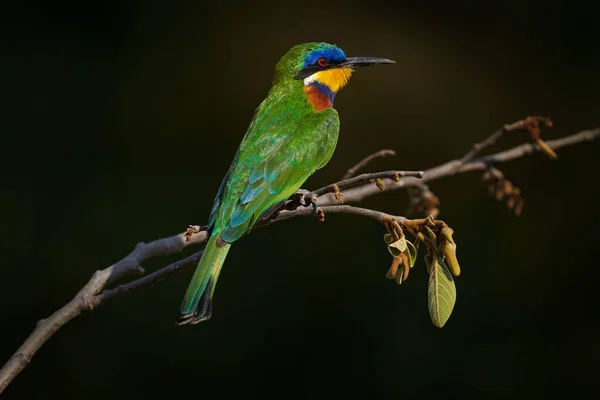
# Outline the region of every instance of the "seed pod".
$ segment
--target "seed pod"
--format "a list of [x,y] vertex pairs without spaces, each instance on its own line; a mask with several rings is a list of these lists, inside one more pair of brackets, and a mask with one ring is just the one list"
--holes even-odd
[[456,252],[457,247],[453,239],[453,231],[450,227],[446,226],[439,232],[441,236],[444,240],[441,245],[443,254],[445,258],[447,265],[454,276],[460,276],[460,267],[457,259]]
[[460,276],[460,267],[456,255],[456,244],[449,241],[446,241],[443,245],[443,252],[445,259],[447,265],[454,276]]
[[441,236],[446,240],[451,243],[454,243],[453,236],[453,231],[450,227],[446,226],[442,228],[442,229],[440,232]]

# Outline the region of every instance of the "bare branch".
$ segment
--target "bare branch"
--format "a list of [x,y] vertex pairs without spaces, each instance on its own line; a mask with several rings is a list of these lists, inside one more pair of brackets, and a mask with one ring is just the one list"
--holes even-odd
[[465,164],[471,160],[484,149],[493,145],[503,136],[508,132],[505,125],[497,130],[491,135],[481,142],[474,144],[472,149],[467,153],[459,160],[461,164]]
[[316,202],[319,196],[327,194],[333,194],[332,198],[337,202],[343,202],[343,197],[341,191],[365,183],[375,183],[378,187],[383,186],[382,179],[388,178],[393,182],[398,182],[403,177],[414,177],[420,179],[423,175],[423,171],[400,171],[391,170],[380,172],[360,175],[355,177],[343,180],[337,182],[323,187],[312,192],[302,189],[297,192],[301,197],[293,198],[284,205],[281,210],[296,210],[300,205],[307,206]]
[[96,305],[97,307],[112,299],[120,295],[133,292],[153,285],[161,281],[167,277],[178,273],[197,264],[205,250],[201,250],[181,260],[175,262],[163,268],[143,277],[128,283],[120,285],[113,289],[109,289],[102,292],[102,293],[95,297]]
[[336,188],[341,191],[367,182],[374,182],[378,179],[389,179],[393,184],[401,179],[399,178],[407,177],[422,178],[425,172],[421,171],[401,171],[389,170],[391,171],[386,171],[374,173],[364,174],[348,179],[337,182],[312,192],[318,196],[322,196],[329,193],[336,193]]
[[470,161],[484,149],[493,145],[504,135],[509,132],[517,130],[527,130],[530,134],[533,140],[541,142],[540,146],[543,147],[544,145],[540,138],[540,130],[539,126],[541,122],[548,127],[552,127],[552,123],[550,119],[543,117],[535,116],[537,117],[528,117],[510,124],[507,124],[500,128],[486,139],[481,142],[474,144],[472,149],[459,160],[462,165]]
[[[339,213],[361,215],[375,220],[381,223],[385,217],[396,219],[400,224],[404,223],[405,219],[404,217],[394,216],[380,211],[353,206],[343,204],[345,205],[325,205],[318,208],[324,213]],[[316,216],[315,211],[309,208],[297,208],[299,209],[288,211],[289,210],[284,210],[279,213],[275,219],[268,220],[258,226],[264,226],[299,216]]]
[[[208,236],[205,228],[190,227],[186,232],[151,242],[138,244],[132,252],[120,261],[103,270],[98,270],[72,300],[45,320],[40,320],[32,333],[17,351],[0,370],[0,394],[28,364],[33,356],[48,339],[69,321],[83,313],[91,310],[123,294],[132,292],[152,285],[169,276],[195,265],[201,257],[202,251],[196,253],[143,277],[112,289],[106,289],[110,284],[131,274],[143,274],[142,263],[147,259],[178,253],[190,246],[205,242]],[[362,215],[381,222],[390,219],[400,224],[410,223],[410,220],[369,209],[340,204],[331,193],[345,189],[344,195],[347,202],[355,202],[381,191],[377,186],[367,182],[380,180],[386,192],[460,173],[477,170],[486,170],[492,165],[522,157],[541,150],[538,144],[524,144],[503,152],[466,162],[454,160],[422,172],[411,172],[399,177],[400,171],[389,171],[373,174],[364,174],[354,178],[346,179],[320,189],[314,193],[330,194],[317,198],[318,209],[306,208],[298,208],[294,210],[282,210],[271,219],[259,222],[256,227],[268,225],[298,216],[314,216],[316,211],[322,213],[340,213]],[[546,143],[551,150],[593,140],[600,136],[600,127]],[[372,159],[384,155],[389,155],[391,151],[382,151],[366,158],[347,172],[346,176],[350,176]],[[481,143],[493,143],[499,136],[491,140],[487,140]]]
[[346,173],[342,176],[341,180],[345,180],[350,178],[355,175],[358,171],[366,166],[370,162],[374,159],[377,158],[389,156],[396,156],[396,151],[389,149],[384,149],[369,155],[364,158],[352,167],[348,169]]
[[[421,182],[427,182],[465,172],[486,170],[489,166],[509,161],[527,156],[541,151],[537,144],[530,143],[526,143],[505,151],[470,161],[464,164],[459,160],[454,160],[429,169],[425,170]],[[588,130],[559,139],[547,141],[546,144],[550,149],[554,150],[580,143],[592,141],[596,139],[600,136],[600,128]],[[362,185],[344,192],[344,202],[358,202],[367,197],[381,192],[380,190],[369,185]],[[413,185],[418,185],[419,179],[408,177],[402,179],[393,186],[391,180],[384,180],[386,187],[385,191],[401,189]],[[330,196],[325,196],[318,199],[317,206],[334,203]]]
[[[0,394],[10,383],[28,364],[33,356],[48,339],[60,328],[74,318],[86,311],[90,311],[101,304],[99,293],[106,287],[117,280],[134,273],[143,274],[141,263],[148,259],[180,252],[188,246],[206,241],[207,233],[203,231],[195,235],[190,240],[186,240],[184,234],[180,234],[146,243],[139,243],[132,252],[120,261],[102,270],[97,271],[90,280],[77,294],[72,300],[49,317],[38,322],[33,332],[4,366],[0,370]],[[151,277],[156,277],[157,272],[142,278],[143,282],[147,286],[155,282]],[[108,291],[102,294],[108,298],[112,298],[119,290],[124,293],[128,291],[118,287],[112,295]],[[135,281],[129,285],[135,286]],[[170,266],[162,270],[168,270]]]

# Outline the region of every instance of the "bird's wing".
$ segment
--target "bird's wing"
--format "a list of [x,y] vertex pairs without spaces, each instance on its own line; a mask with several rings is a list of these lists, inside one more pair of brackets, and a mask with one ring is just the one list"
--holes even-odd
[[336,110],[329,109],[297,121],[293,124],[286,123],[276,124],[263,131],[259,137],[252,138],[251,131],[244,140],[229,171],[222,184],[214,204],[210,220],[215,229],[220,232],[224,241],[233,242],[250,230],[261,214],[277,203],[281,203],[291,196],[309,176],[328,162],[332,155],[336,145],[339,128],[339,120]]

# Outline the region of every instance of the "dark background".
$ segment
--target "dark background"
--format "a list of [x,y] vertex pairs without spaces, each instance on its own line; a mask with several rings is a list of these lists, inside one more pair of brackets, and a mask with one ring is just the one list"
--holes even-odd
[[[343,123],[337,151],[329,165],[306,182],[311,189],[336,180],[353,162],[380,148],[396,148],[398,156],[377,161],[369,169],[424,169],[459,156],[498,127],[528,115],[549,115],[556,127],[542,132],[548,140],[600,125],[600,30],[596,11],[582,2],[342,1],[284,3],[147,1],[117,2],[3,1],[0,16],[3,52],[0,63],[2,156],[0,250],[0,364],[9,358],[39,321],[71,299],[92,274],[125,256],[136,243],[170,235],[193,223],[205,223],[214,195],[252,115],[270,86],[274,64],[293,44],[316,40],[337,43],[349,55],[380,56],[396,60],[398,64],[359,71],[335,101]],[[421,260],[401,288],[383,278],[391,260],[382,242],[382,227],[369,219],[347,215],[329,215],[325,224],[302,217],[255,232],[234,246],[219,281],[213,319],[196,327],[178,327],[173,323],[192,271],[135,294],[119,299],[66,325],[45,345],[2,398],[37,399],[58,396],[69,399],[273,397],[282,398],[431,398],[443,395],[459,398],[515,398],[599,390],[600,318],[598,311],[598,143],[562,149],[556,162],[539,155],[500,166],[507,176],[522,189],[527,204],[520,219],[489,196],[478,172],[444,179],[430,185],[442,200],[440,217],[454,227],[463,273],[456,281],[458,298],[453,316],[442,330],[431,325],[427,309],[427,274]],[[363,205],[398,214],[406,209],[406,193],[397,192],[369,198]],[[514,133],[495,149],[523,143],[527,135]],[[164,265],[179,256],[145,263],[149,271]]]

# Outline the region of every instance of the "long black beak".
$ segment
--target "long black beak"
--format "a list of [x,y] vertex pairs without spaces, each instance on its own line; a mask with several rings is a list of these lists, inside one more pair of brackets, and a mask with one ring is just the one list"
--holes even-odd
[[382,58],[370,57],[348,57],[344,62],[340,63],[333,63],[329,65],[324,67],[320,67],[317,65],[311,65],[304,68],[295,75],[294,79],[303,79],[317,72],[330,69],[345,68],[350,68],[354,70],[361,67],[374,65],[381,64],[393,64],[396,62],[391,60]]
[[348,57],[345,62],[336,66],[337,68],[341,68],[345,67],[354,69],[362,67],[375,65],[382,64],[394,64],[395,61],[383,58],[369,57]]

